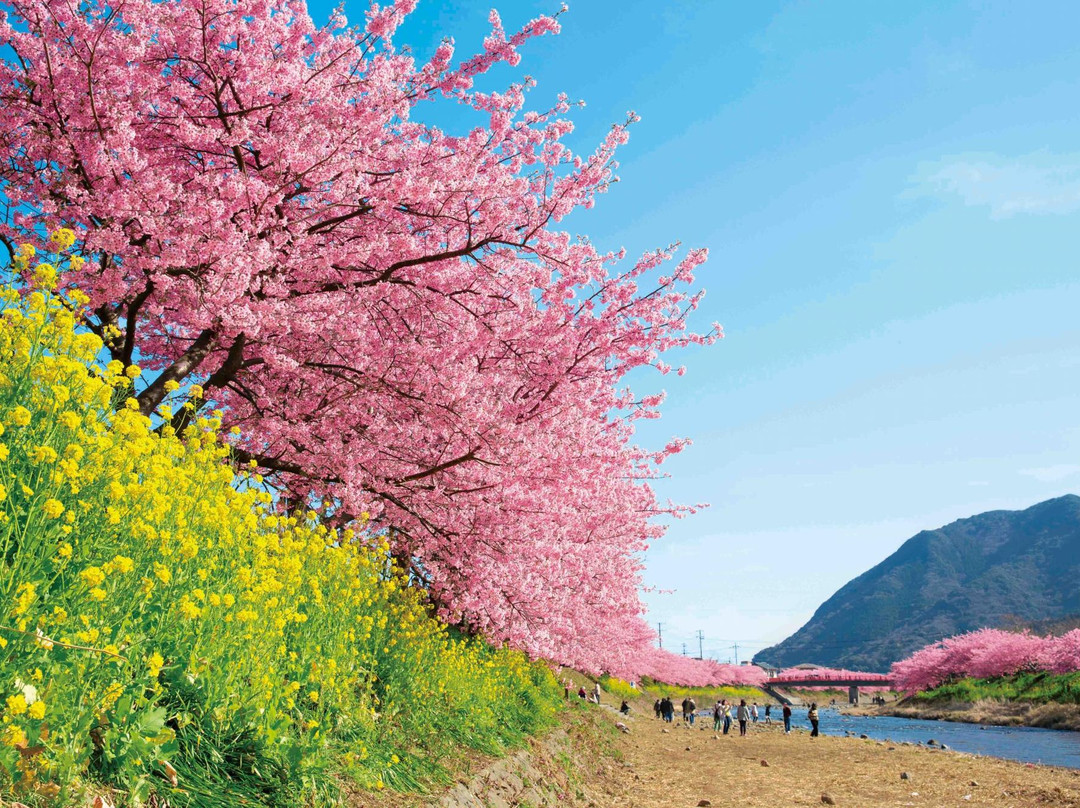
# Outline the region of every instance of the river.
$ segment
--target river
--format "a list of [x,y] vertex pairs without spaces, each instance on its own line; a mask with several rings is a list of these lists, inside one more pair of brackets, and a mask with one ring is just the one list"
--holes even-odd
[[[1080,732],[1024,727],[1007,727],[883,716],[846,715],[831,709],[820,709],[820,730],[823,734],[844,736],[847,732],[858,736],[864,734],[873,739],[926,744],[931,739],[958,751],[1019,761],[1080,769]],[[793,727],[809,727],[805,709],[795,709],[793,713]]]

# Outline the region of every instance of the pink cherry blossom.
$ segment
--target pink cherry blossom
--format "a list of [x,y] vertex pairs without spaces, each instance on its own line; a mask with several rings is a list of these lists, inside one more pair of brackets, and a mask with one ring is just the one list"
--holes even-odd
[[[473,81],[498,63],[517,64],[529,39],[559,32],[556,18],[540,17],[509,34],[495,13],[482,52],[457,63],[451,39],[422,64],[392,40],[415,0],[370,7],[363,24],[352,28],[340,12],[318,27],[298,0],[131,0],[125,3],[7,0],[0,24],[0,88],[5,119],[1,176],[7,206],[0,233],[9,245],[60,225],[75,229],[88,262],[68,279],[91,296],[95,327],[115,359],[147,369],[137,400],[148,415],[165,402],[167,382],[201,383],[228,426],[238,426],[237,457],[254,461],[281,493],[281,507],[308,507],[343,523],[366,511],[444,619],[547,658],[591,671],[644,672],[698,682],[734,674],[653,651],[639,596],[643,550],[665,532],[657,519],[691,510],[657,500],[649,484],[662,460],[686,444],[677,438],[657,452],[634,444],[635,420],[656,417],[659,397],[629,393],[625,377],[643,366],[667,372],[666,351],[719,338],[687,330],[687,317],[701,299],[693,277],[707,253],[670,246],[630,263],[558,228],[571,211],[591,207],[614,179],[615,155],[636,115],[616,124],[590,155],[570,152],[566,97],[547,110],[524,111],[531,79],[495,92],[478,92]],[[435,103],[464,107],[484,125],[451,133],[429,123]]]
[[1041,637],[1026,631],[1016,632],[985,628],[948,638],[926,646],[893,665],[891,674],[898,688],[910,692],[931,689],[950,680],[965,677],[992,678],[1012,675],[1024,671],[1044,671],[1056,674],[1080,671],[1080,630],[1074,630],[1062,636]]

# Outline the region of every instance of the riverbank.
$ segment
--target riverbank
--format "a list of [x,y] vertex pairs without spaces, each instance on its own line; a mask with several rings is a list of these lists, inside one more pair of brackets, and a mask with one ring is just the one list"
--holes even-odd
[[980,805],[985,806],[1080,806],[1080,771],[1023,764],[935,749],[853,738],[827,737],[811,738],[804,729],[785,736],[780,726],[754,726],[747,737],[716,735],[709,729],[667,729],[654,720],[641,718],[628,724],[632,733],[620,741],[629,787],[609,805],[625,808],[664,808],[671,806],[695,806],[706,799],[714,806],[732,805],[769,807],[781,805],[894,806]]
[[[350,808],[414,808],[479,808],[490,805],[547,808],[674,808],[698,806],[860,806],[991,806],[1015,808],[1038,805],[1080,808],[1080,770],[1021,763],[912,744],[835,736],[813,737],[802,727],[785,736],[781,725],[751,725],[748,736],[714,734],[709,721],[692,728],[658,721],[635,699],[630,716],[618,715],[606,695],[604,705],[573,703],[562,715],[559,729],[530,743],[530,750],[459,773],[451,790],[422,798],[406,795],[369,795],[350,803]],[[624,723],[627,733],[617,730],[617,722]]]
[[950,700],[905,699],[898,702],[879,706],[872,705],[855,707],[845,706],[841,711],[854,715],[891,716],[927,720],[939,720],[1001,726],[1023,726],[1052,729],[1080,731],[1080,705],[1056,703],[1037,703],[992,699],[983,699],[973,702]]

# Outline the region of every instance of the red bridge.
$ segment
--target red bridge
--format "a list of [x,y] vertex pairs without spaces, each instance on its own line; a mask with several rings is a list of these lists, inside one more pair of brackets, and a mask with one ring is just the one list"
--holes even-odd
[[818,674],[814,671],[787,671],[768,679],[764,689],[782,701],[790,700],[774,692],[775,688],[821,687],[838,689],[848,687],[849,703],[859,704],[859,687],[868,687],[892,689],[892,682],[888,675],[882,674],[841,671],[822,672]]

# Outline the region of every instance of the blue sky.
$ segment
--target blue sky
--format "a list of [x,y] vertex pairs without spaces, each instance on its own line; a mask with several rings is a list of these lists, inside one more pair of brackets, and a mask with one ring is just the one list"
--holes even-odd
[[[499,68],[493,87],[525,72],[538,80],[531,106],[545,109],[560,90],[588,104],[572,114],[578,150],[588,150],[631,108],[643,117],[620,156],[622,181],[595,207],[567,223],[603,248],[626,247],[632,254],[676,240],[712,250],[701,278],[709,292],[696,323],[722,322],[727,336],[720,344],[676,357],[690,372],[645,382],[669,391],[664,417],[641,434],[655,446],[673,435],[689,435],[695,444],[668,464],[662,495],[713,507],[676,525],[648,555],[648,583],[659,590],[647,595],[652,622],[664,622],[665,647],[696,649],[695,631],[705,631],[705,654],[728,659],[737,640],[740,659],[794,631],[843,583],[880,561],[916,532],[988,509],[1021,507],[1080,488],[1080,274],[1076,271],[1080,170],[1076,101],[1080,91],[1079,6],[1070,3],[658,2],[578,0],[562,18],[564,34],[529,44],[519,69]],[[397,39],[426,56],[444,34],[456,38],[461,56],[479,47],[491,2],[422,2]],[[517,0],[496,4],[509,30],[559,3]],[[364,5],[349,3],[345,10],[359,21]]]

